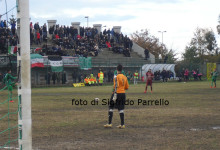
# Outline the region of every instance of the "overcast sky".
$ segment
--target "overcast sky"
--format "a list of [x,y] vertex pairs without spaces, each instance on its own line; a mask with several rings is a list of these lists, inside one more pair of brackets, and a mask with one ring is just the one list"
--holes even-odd
[[[30,0],[30,16],[32,22],[38,22],[42,25],[47,22],[48,19],[56,19],[58,24],[63,25],[71,25],[71,22],[81,22],[81,26],[87,26],[87,21],[85,16],[89,16],[89,27],[97,23],[112,29],[112,26],[122,26],[122,33],[129,35],[138,30],[144,29],[148,29],[152,35],[157,36],[162,42],[162,35],[157,31],[167,31],[164,35],[163,41],[166,46],[175,50],[180,56],[186,46],[190,41],[193,36],[193,33],[197,27],[204,28],[211,28],[215,33],[218,40],[220,38],[217,34],[216,27],[218,24],[218,17],[220,13],[220,0]],[[0,14],[5,13],[5,0],[0,0]],[[15,0],[6,0],[8,4],[8,11],[15,6]],[[16,14],[16,10],[9,12],[9,15]]]

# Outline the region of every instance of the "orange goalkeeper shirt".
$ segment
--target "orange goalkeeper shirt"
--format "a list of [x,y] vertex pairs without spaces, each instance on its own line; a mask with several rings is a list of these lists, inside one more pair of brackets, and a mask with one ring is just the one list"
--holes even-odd
[[[129,87],[128,80],[127,82],[127,77],[122,74],[118,74],[116,78],[117,80],[117,92],[115,93],[125,93],[125,89],[126,91]],[[115,77],[114,79],[114,90],[115,88],[116,84],[115,81]]]

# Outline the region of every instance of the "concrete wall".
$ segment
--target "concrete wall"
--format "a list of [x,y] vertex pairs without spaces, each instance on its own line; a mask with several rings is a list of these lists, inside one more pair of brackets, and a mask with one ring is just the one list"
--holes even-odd
[[98,30],[98,34],[101,32],[102,24],[93,24],[93,27],[97,29]]
[[80,34],[80,22],[72,22],[71,25],[78,30],[78,34]]
[[49,29],[49,28],[55,25],[56,27],[56,24],[57,20],[47,20],[48,26],[48,31]]
[[48,32],[47,30],[47,36],[48,38],[52,38],[52,34],[51,36],[49,33],[50,26],[51,27],[55,25],[56,27],[56,24],[57,20],[47,20],[48,26],[47,28]]
[[[145,58],[145,55],[144,50],[146,49],[144,49],[137,44],[133,42],[133,47],[132,48],[134,52],[138,53],[138,55],[143,56],[141,57]],[[149,53],[149,58],[147,59],[149,59],[151,63],[155,63],[155,56],[153,54]]]
[[[114,72],[116,69],[116,67],[95,67],[91,69],[93,70],[82,70],[77,67],[65,67],[64,70],[66,73],[66,77],[67,81],[66,84],[71,85],[73,82],[72,73],[75,72],[76,72],[77,76],[76,81],[78,84],[78,76],[79,74],[83,74],[85,76],[90,75],[92,72],[96,78],[97,76],[100,68],[104,73],[106,73],[104,78],[104,82],[107,82],[108,78],[106,74],[110,70]],[[46,84],[45,75],[46,75],[49,70],[50,72],[50,67],[46,68],[32,68],[31,73],[31,83],[33,87],[38,86],[46,86]],[[140,67],[124,67],[123,69],[125,72],[130,71],[133,73],[137,70],[140,70]],[[55,86],[62,85],[62,81],[61,79],[59,83],[57,83],[57,79],[55,82]],[[52,74],[51,73],[50,84],[51,85],[53,86]]]
[[121,33],[121,26],[113,26],[113,28],[114,32]]

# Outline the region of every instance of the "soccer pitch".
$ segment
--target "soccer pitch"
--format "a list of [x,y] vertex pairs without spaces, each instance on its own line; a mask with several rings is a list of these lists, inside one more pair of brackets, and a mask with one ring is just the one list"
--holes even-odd
[[[125,108],[125,129],[119,129],[115,127],[120,124],[118,111],[115,108],[113,118],[113,127],[110,129],[106,129],[102,126],[107,123],[108,111],[107,100],[111,97],[112,86],[73,87],[51,88],[32,88],[32,127],[33,149],[48,150],[98,149],[132,149],[171,150],[175,149],[182,150],[188,149],[215,150],[220,149],[220,92],[219,87],[210,89],[210,82],[204,81],[200,82],[187,82],[153,83],[153,93],[149,92],[150,87],[148,87],[148,93],[144,93],[145,84],[141,84],[135,85],[131,84],[125,98],[129,100]],[[7,91],[0,92],[1,101],[7,99]],[[11,124],[17,124],[17,114],[11,117]],[[0,127],[1,131],[7,126],[7,121],[3,120]],[[7,105],[0,106],[0,112],[3,113],[7,111]],[[11,104],[11,110],[16,109],[17,105],[17,101]],[[18,130],[14,130],[11,135],[16,136]],[[0,137],[0,141],[4,141],[7,135]],[[91,103],[94,98],[99,98],[99,101]],[[14,96],[18,93],[14,90]]]

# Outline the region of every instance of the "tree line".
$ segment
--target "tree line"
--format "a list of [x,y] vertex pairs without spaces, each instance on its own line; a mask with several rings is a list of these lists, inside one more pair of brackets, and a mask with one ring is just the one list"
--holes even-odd
[[[175,50],[173,49],[168,49],[167,46],[160,42],[158,38],[151,34],[150,33],[148,29],[143,30],[134,32],[131,36],[132,40],[140,46],[145,49],[148,49],[151,54],[155,55],[156,61],[156,63],[160,63],[157,60],[163,59],[167,59],[166,63],[176,63],[181,64],[183,67],[188,68],[186,67],[194,68],[193,65],[203,64],[206,62],[220,62],[220,57],[219,52],[220,48],[218,47],[216,38],[217,38],[214,32],[211,28],[203,28],[197,27],[194,32],[193,35],[192,39],[190,40],[189,44],[187,44],[182,54],[182,58],[183,59],[179,60],[176,58],[177,54]],[[220,14],[219,17],[219,25],[217,25],[217,29],[219,35],[220,33]]]

